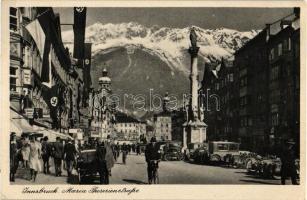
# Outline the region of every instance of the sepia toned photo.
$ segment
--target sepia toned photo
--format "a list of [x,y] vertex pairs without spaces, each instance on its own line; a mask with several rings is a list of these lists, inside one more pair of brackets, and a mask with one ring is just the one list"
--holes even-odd
[[9,109],[5,108],[9,132],[3,132],[8,149],[1,154],[7,158],[7,188],[19,187],[22,194],[64,193],[68,194],[109,193],[118,186],[124,186],[113,193],[138,194],[143,186],[149,191],[153,186],[146,185],[199,187],[225,185],[277,186],[284,189],[286,185],[304,185],[304,171],[301,122],[302,98],[301,50],[302,7],[293,5],[278,7],[215,7],[189,6],[185,7],[111,6],[53,6],[50,2],[50,6],[8,6],[8,18],[7,36],[9,52],[7,63],[8,80]]

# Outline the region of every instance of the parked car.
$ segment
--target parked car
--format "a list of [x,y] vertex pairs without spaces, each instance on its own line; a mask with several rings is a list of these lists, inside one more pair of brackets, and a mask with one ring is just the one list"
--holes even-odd
[[232,164],[233,160],[233,156],[238,155],[239,155],[239,148],[240,144],[235,142],[221,141],[211,141],[213,142],[209,142],[209,149],[210,157],[210,161],[214,163],[225,162],[229,164]]
[[164,151],[164,155],[163,158],[168,161],[173,160],[183,160],[184,158],[184,157],[181,151],[181,148],[178,148],[172,147],[168,149],[167,149],[165,153]]
[[208,148],[208,145],[204,143],[204,144],[199,147],[194,151],[193,156],[194,162],[202,164],[208,163],[210,160],[210,156]]
[[160,149],[162,160],[182,160],[184,158],[183,154],[181,150],[182,150],[182,146],[178,143],[174,142],[162,142],[164,143],[160,143]]
[[184,152],[184,154],[185,160],[190,161],[194,161],[195,157],[194,156],[195,150],[205,145],[205,143],[189,143],[187,146],[187,147]]

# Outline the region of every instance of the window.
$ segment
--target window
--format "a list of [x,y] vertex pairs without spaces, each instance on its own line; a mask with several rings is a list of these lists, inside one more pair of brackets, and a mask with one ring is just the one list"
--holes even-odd
[[229,73],[229,82],[233,82],[234,81],[232,72],[230,75]]
[[272,116],[272,122],[271,120],[272,126],[278,126],[279,124],[279,117],[278,113],[273,113]]
[[217,144],[218,150],[219,150],[223,151],[228,150],[228,145],[226,144]]
[[284,52],[290,50],[289,48],[290,42],[289,44],[290,40],[290,37],[289,39],[285,39],[283,42],[283,46],[282,44],[283,50]]
[[245,97],[240,98],[240,106],[243,106],[247,104],[247,96],[243,96]]
[[216,83],[215,87],[216,85],[216,90],[219,90],[219,83]]
[[10,77],[10,90],[12,91],[16,91],[16,78],[12,77]]
[[13,67],[10,67],[10,75],[16,75],[16,71],[17,69]]
[[17,9],[12,7],[10,7],[10,30],[16,31],[17,29]]
[[231,151],[235,150],[239,150],[239,145],[237,144],[229,144],[229,150]]
[[275,66],[271,69],[270,78],[270,80],[276,80],[279,76],[279,66],[277,65]]
[[240,121],[240,126],[242,127],[246,127],[248,125],[248,121],[247,117],[242,117]]
[[242,86],[242,87],[247,85],[247,77],[244,77],[240,79],[240,86]]
[[291,48],[291,38],[288,38],[288,49],[290,52]]
[[278,56],[281,56],[282,54],[282,43],[278,44]]
[[252,120],[253,119],[248,119],[248,126],[252,126],[253,125]]
[[270,60],[274,60],[275,58],[275,49],[273,47],[270,51]]

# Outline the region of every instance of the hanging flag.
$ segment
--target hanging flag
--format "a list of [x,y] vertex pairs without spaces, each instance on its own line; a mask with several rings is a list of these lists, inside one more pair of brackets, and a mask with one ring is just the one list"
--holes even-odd
[[45,43],[46,36],[44,32],[38,19],[36,19],[30,23],[26,26],[26,28],[31,35],[39,51],[39,53],[41,57],[41,59],[43,59]]
[[84,68],[89,68],[91,65],[91,53],[92,53],[91,49],[92,43],[84,43]]
[[73,56],[74,58],[83,59],[84,57],[84,45],[85,35],[86,17],[86,7],[74,7],[74,23],[73,27],[74,33],[74,47]]
[[52,109],[57,109],[57,108],[59,105],[59,98],[58,89],[58,85],[54,85],[49,91],[49,102],[48,100],[49,108]]
[[53,16],[53,12],[51,8],[41,8],[40,15],[37,16],[37,18],[25,27],[32,37],[38,49],[42,62],[41,61],[41,66],[37,66],[38,68],[37,73],[40,77],[42,82],[48,82],[52,79],[49,75],[50,64],[49,59],[51,41],[50,36],[50,28],[52,24]]
[[91,79],[90,70],[91,72],[91,43],[85,43],[84,55],[83,72],[84,90],[83,101],[83,105],[85,105],[87,100],[89,96],[89,92],[91,84],[92,84]]

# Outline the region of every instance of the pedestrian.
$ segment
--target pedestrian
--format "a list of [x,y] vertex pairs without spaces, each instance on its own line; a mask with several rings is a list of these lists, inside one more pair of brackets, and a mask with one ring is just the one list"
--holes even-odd
[[41,160],[40,162],[41,156],[41,146],[38,141],[37,141],[35,136],[31,136],[30,141],[30,149],[29,160],[29,164],[31,176],[31,180],[34,182],[36,181],[37,173],[41,171]]
[[28,135],[23,135],[22,138],[22,146],[21,151],[23,163],[23,168],[28,168],[29,166],[29,158],[30,150],[30,146],[29,142],[30,143]]
[[128,150],[129,155],[131,152],[131,145],[129,143],[127,146]]
[[123,164],[126,164],[127,155],[129,150],[128,147],[129,146],[125,144],[127,143],[123,143],[122,150],[122,160]]
[[147,164],[147,165],[148,183],[150,184],[154,181],[156,184],[155,180],[152,180],[155,178],[153,172],[155,168],[158,169],[158,164],[161,158],[160,150],[160,146],[158,145],[155,137],[152,137],[150,141],[151,142],[147,144],[145,150],[145,160]]
[[50,145],[48,141],[48,137],[46,135],[43,139],[42,144],[42,152],[43,166],[43,170],[44,174],[48,174],[50,173],[50,169],[49,160],[51,153],[51,149]]
[[77,151],[75,146],[72,142],[70,138],[68,138],[67,142],[64,147],[64,158],[66,166],[66,168],[68,176],[68,181],[70,180],[72,173],[72,172],[76,158],[77,154]]
[[132,147],[132,152],[135,153],[135,144],[133,142]]
[[62,161],[64,153],[64,146],[60,139],[60,137],[56,137],[56,141],[53,146],[52,155],[54,159],[55,171],[55,176],[61,176],[62,172],[61,165],[62,167]]
[[140,152],[140,144],[137,144],[136,149],[136,154],[138,155],[142,154]]
[[286,179],[289,177],[291,177],[291,181],[293,185],[298,185],[296,178],[297,177],[296,173],[295,156],[294,146],[295,144],[293,140],[291,139],[289,139],[285,144],[284,148],[281,155],[281,184],[284,185],[285,185]]
[[12,132],[10,136],[10,181],[15,182],[15,175],[17,171],[18,167],[19,160],[18,159],[18,149],[16,139],[16,133],[14,132]]
[[100,184],[109,184],[109,175],[106,162],[106,150],[107,152],[104,142],[100,139],[96,148],[96,167],[98,171],[100,178]]
[[121,148],[121,144],[120,146],[119,142],[117,142],[117,151],[116,149],[117,153],[116,152],[117,156],[117,160],[118,159],[120,154]]

